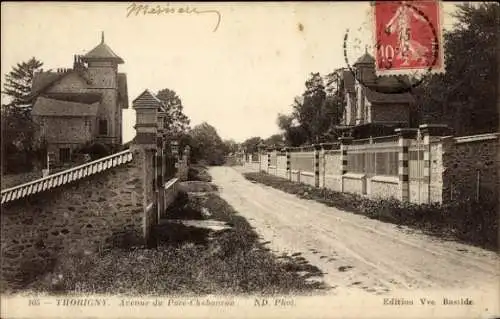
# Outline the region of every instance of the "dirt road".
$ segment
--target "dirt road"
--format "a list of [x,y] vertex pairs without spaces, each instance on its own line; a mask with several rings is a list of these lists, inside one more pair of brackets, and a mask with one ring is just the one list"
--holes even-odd
[[255,184],[245,179],[241,174],[242,168],[216,167],[209,169],[214,183],[220,187],[221,196],[249,221],[264,241],[270,241],[268,248],[277,253],[301,253],[311,264],[320,268],[324,273],[323,281],[337,290],[374,294],[396,290],[455,289],[471,289],[498,294],[499,276],[499,256],[493,252],[453,242],[446,242],[391,224],[381,222],[343,211],[309,200],[300,199],[293,195],[259,184]]

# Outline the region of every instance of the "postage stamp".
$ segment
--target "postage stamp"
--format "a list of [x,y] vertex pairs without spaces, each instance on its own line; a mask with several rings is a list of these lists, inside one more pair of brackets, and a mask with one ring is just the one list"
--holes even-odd
[[417,1],[377,1],[372,5],[373,23],[373,35],[376,72],[378,76],[385,75],[437,73],[444,72],[444,60],[442,34],[441,27],[442,13],[440,1],[435,0],[421,0]]

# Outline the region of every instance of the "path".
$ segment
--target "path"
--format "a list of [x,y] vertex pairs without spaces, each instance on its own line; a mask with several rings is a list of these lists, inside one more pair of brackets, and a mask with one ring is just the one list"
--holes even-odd
[[293,195],[263,185],[250,182],[241,175],[242,168],[214,167],[209,170],[214,183],[220,187],[221,196],[247,219],[264,241],[270,241],[269,246],[275,253],[301,253],[311,264],[320,268],[325,274],[323,279],[331,286],[336,286],[336,290],[372,293],[382,293],[399,289],[409,290],[438,289],[459,289],[463,288],[498,294],[499,274],[499,258],[497,254],[478,248],[453,242],[447,242],[390,224],[349,213],[309,200],[301,199]]

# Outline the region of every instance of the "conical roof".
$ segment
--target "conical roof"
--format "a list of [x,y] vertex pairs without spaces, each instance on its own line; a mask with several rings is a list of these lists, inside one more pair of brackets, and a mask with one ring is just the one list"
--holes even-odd
[[123,59],[116,54],[111,49],[104,41],[104,33],[102,33],[101,43],[89,52],[83,56],[83,60],[89,61],[90,60],[110,60],[114,61],[119,64],[120,64],[124,63]]

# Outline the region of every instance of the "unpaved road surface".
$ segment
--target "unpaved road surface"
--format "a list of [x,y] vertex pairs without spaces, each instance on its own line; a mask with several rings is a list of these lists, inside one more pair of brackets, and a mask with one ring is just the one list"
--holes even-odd
[[241,174],[244,168],[214,167],[209,170],[214,182],[220,189],[220,195],[253,226],[263,241],[269,241],[268,247],[277,254],[288,253],[299,253],[313,265],[321,269],[324,274],[322,280],[337,291],[352,291],[356,293],[381,294],[396,290],[425,290],[472,289],[479,291],[498,294],[499,277],[499,254],[478,248],[453,242],[444,241],[407,229],[340,210],[309,200],[305,200],[270,187],[248,181]]

